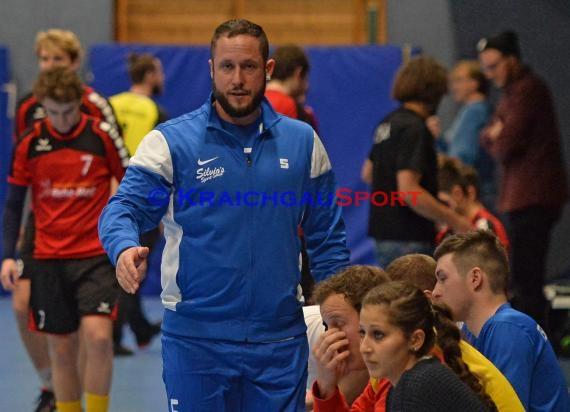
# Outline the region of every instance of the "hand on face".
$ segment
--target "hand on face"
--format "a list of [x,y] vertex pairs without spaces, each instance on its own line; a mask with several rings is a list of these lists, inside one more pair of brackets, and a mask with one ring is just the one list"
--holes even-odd
[[320,394],[322,398],[326,398],[334,392],[340,378],[348,372],[347,365],[347,360],[350,355],[348,348],[349,342],[346,336],[346,333],[336,328],[331,328],[322,334],[313,350],[314,357],[317,362],[317,382]]

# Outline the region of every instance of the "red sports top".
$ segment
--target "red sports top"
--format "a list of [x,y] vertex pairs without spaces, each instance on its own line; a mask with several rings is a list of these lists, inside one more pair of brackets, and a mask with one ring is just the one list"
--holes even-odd
[[270,89],[265,91],[265,97],[268,99],[275,111],[288,117],[296,119],[298,118],[298,114],[296,102],[292,97],[287,94],[277,90],[272,90]]
[[[483,207],[475,215],[471,222],[473,229],[491,230],[498,238],[506,250],[508,251],[509,247],[509,242],[506,230],[502,222],[485,208]],[[446,227],[436,234],[436,245],[439,245],[445,238],[453,233],[450,229]]]
[[110,195],[110,183],[112,175],[120,181],[124,174],[128,161],[128,154],[120,137],[108,124],[88,115],[81,114],[79,123],[68,135],[62,135],[53,129],[48,119],[35,122],[33,126],[22,138],[16,147],[12,168],[7,181],[12,184],[32,187],[32,204],[35,215],[36,228],[34,258],[44,259],[53,258],[81,258],[101,255],[105,253],[99,240],[97,228],[98,218]]

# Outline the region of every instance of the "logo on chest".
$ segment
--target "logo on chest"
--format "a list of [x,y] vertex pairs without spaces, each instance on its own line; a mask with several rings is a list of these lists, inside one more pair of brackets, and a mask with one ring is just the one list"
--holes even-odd
[[39,138],[37,143],[34,149],[38,152],[44,152],[51,151],[53,148],[51,144],[50,143],[49,139],[45,138]]
[[44,107],[40,106],[37,106],[34,111],[33,115],[32,116],[34,120],[38,120],[43,119],[47,116],[47,114]]
[[217,167],[209,167],[201,168],[197,169],[196,174],[196,179],[203,183],[216,178],[220,177],[224,175],[225,171],[224,167],[221,166]]

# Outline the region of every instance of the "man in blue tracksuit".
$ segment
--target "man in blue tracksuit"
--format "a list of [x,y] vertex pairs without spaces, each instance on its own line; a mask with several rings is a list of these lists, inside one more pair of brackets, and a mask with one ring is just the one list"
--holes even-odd
[[340,207],[335,203],[337,187],[327,154],[318,136],[307,124],[278,115],[264,98],[265,83],[273,71],[274,61],[268,59],[268,40],[261,27],[246,20],[232,20],[218,26],[212,39],[210,66],[214,92],[200,109],[158,126],[144,138],[133,158],[117,193],[111,200],[100,218],[99,230],[102,241],[116,267],[119,283],[127,292],[135,293],[146,271],[148,249],[139,246],[139,235],[163,221],[166,244],[161,267],[162,299],[166,309],[162,326],[163,373],[170,411],[303,411],[308,351],[299,286],[300,279],[298,226],[303,226],[314,278],[320,281],[347,266],[349,259]]

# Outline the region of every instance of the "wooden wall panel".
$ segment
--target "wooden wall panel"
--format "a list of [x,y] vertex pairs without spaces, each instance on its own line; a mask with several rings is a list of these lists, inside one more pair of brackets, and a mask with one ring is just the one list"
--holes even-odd
[[117,0],[117,15],[116,40],[123,42],[157,44],[209,44],[213,29],[212,21],[226,21],[233,12],[233,0]]
[[214,28],[222,22],[232,18],[246,18],[263,26],[268,35],[271,44],[275,45],[292,42],[304,45],[346,45],[367,43],[370,38],[368,31],[369,14],[367,14],[371,6],[376,6],[378,32],[373,41],[384,44],[386,40],[385,13],[385,0],[116,0],[116,40],[127,43],[208,45]]

